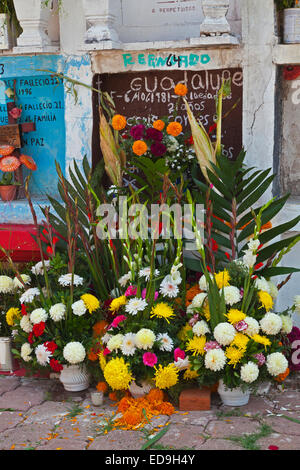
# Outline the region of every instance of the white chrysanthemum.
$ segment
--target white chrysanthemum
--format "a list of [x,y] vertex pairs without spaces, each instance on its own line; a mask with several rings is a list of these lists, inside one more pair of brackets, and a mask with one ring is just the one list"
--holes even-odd
[[136,297],[131,299],[127,302],[127,303],[125,307],[125,311],[130,314],[133,315],[138,315],[136,314],[140,311],[144,311],[147,306],[147,304],[146,300]]
[[193,308],[200,308],[202,307],[205,300],[207,296],[207,294],[205,293],[198,293],[193,299],[191,304]]
[[178,370],[182,370],[186,369],[190,367],[190,362],[188,357],[187,355],[184,359],[180,358],[176,359],[178,360],[174,362],[173,363]]
[[67,362],[71,364],[77,364],[83,362],[85,358],[86,354],[86,352],[84,346],[79,342],[70,342],[64,347],[63,351],[63,355]]
[[23,315],[20,321],[20,326],[23,331],[27,333],[30,333],[32,331],[33,327],[32,323],[31,323],[29,315]]
[[276,377],[277,376],[285,372],[288,366],[288,362],[284,355],[278,351],[267,356],[267,360],[266,363],[267,369],[270,374],[271,375]]
[[257,251],[257,250],[260,245],[260,241],[257,239],[251,239],[248,244],[248,249],[252,251]]
[[285,334],[289,334],[292,331],[293,327],[293,321],[291,317],[287,315],[281,315],[282,324],[281,333]]
[[282,327],[282,320],[280,316],[274,313],[270,312],[269,312],[265,314],[265,316],[261,319],[260,324],[261,328],[264,333],[268,335],[275,335],[279,333]]
[[232,324],[226,323],[219,323],[215,328],[213,333],[216,341],[220,344],[220,345],[225,346],[229,345],[233,340],[236,334],[236,331]]
[[[145,278],[145,279],[147,282],[150,278],[151,268],[149,267],[148,267],[141,269],[139,272],[139,277],[141,278]],[[153,276],[156,277],[159,275],[159,272],[156,268],[153,273]]]
[[260,327],[258,321],[252,317],[248,317],[248,315],[244,320],[248,326],[244,333],[250,336],[252,336],[258,334],[259,334]]
[[256,264],[256,255],[253,255],[253,253],[251,250],[247,250],[249,251],[246,251],[243,257],[243,262],[246,267],[251,268]]
[[[36,275],[43,275],[44,273],[44,271],[43,262],[41,261],[36,264],[36,265],[31,268],[31,272]],[[50,267],[50,260],[46,260],[45,259],[44,264],[46,271],[48,271]]]
[[160,286],[159,291],[162,295],[171,298],[176,298],[179,292],[179,290],[178,285],[171,281],[165,278],[162,282]]
[[136,333],[135,343],[136,341],[136,346],[140,349],[145,349],[143,350],[151,349],[155,341],[156,337],[153,331],[149,329],[143,328]]
[[135,354],[136,349],[135,338],[135,334],[131,333],[128,333],[124,335],[123,340],[121,347],[121,352],[126,356],[131,356]]
[[[208,281],[207,283],[206,276],[204,275],[202,275],[199,281],[199,286],[200,290],[205,291],[207,291],[209,286],[208,285]],[[211,274],[209,274],[210,278],[213,279],[213,275]]]
[[296,312],[300,314],[300,295],[296,295],[294,298],[294,304],[296,311]]
[[161,343],[160,344],[159,349],[162,351],[168,351],[168,352],[172,351],[173,347],[173,341],[167,333],[161,333],[157,335],[157,341]]
[[122,334],[119,334],[112,336],[109,340],[107,344],[107,348],[111,351],[118,350],[122,345],[124,337]]
[[[223,288],[224,292],[224,296],[226,305],[230,305],[231,306],[237,303],[241,300],[241,296],[240,291],[237,287],[233,286],[226,286]],[[220,291],[220,294],[222,294],[222,288]]]
[[12,293],[14,289],[14,285],[13,281],[10,277],[2,275],[1,277],[0,275],[0,293],[4,293],[4,294],[8,293]]
[[221,349],[211,349],[206,353],[205,358],[205,366],[206,368],[215,372],[219,371],[223,369],[226,363],[226,356],[223,350]]
[[66,310],[66,306],[62,303],[58,303],[58,304],[53,305],[50,309],[49,313],[52,320],[56,322],[63,320],[65,317]]
[[85,304],[83,300],[78,300],[80,301],[77,301],[72,304],[72,308],[73,314],[77,316],[81,316],[85,314],[87,310]]
[[262,277],[260,278],[256,278],[254,284],[255,287],[260,291],[264,291],[271,295],[271,291],[269,282],[264,278]]
[[[72,273],[68,273],[59,277],[58,281],[60,285],[61,285],[64,287],[70,286],[72,281]],[[74,286],[78,286],[83,284],[83,278],[75,274],[74,275],[73,280],[73,284]]]
[[45,366],[48,364],[49,364],[50,358],[52,355],[52,354],[44,345],[40,345],[35,348],[35,353],[37,361],[40,365]]
[[33,310],[31,314],[30,315],[30,320],[33,324],[37,324],[41,322],[46,322],[48,317],[48,315],[45,309],[41,308],[39,308],[34,310]]
[[110,339],[112,336],[111,334],[107,333],[101,337],[101,340],[103,344],[107,344]]
[[40,295],[40,290],[37,288],[29,288],[31,289],[27,289],[21,296],[20,299],[20,303],[23,304],[31,303],[35,297]]
[[21,347],[21,353],[20,351],[21,357],[25,362],[30,362],[28,361],[32,360],[31,354],[33,350],[32,349],[30,344],[28,343],[23,343]]
[[202,336],[203,336],[210,332],[210,330],[207,323],[203,320],[199,321],[194,325],[192,329],[194,334],[199,337]]
[[277,287],[272,281],[268,281],[270,294],[274,301],[277,298],[279,291]]
[[128,272],[128,273],[124,275],[119,279],[119,284],[122,286],[120,287],[125,287],[130,280],[131,282],[131,276],[132,278],[131,272]]
[[[16,277],[15,277],[13,281],[15,290],[16,289],[20,289],[24,288],[24,287],[20,280]],[[30,285],[31,281],[31,280],[30,276],[25,274],[21,274],[20,276],[23,281],[25,285]]]
[[258,366],[254,362],[250,361],[248,363],[243,365],[241,368],[241,378],[244,382],[248,383],[252,383],[253,382],[258,378],[259,374],[259,370]]

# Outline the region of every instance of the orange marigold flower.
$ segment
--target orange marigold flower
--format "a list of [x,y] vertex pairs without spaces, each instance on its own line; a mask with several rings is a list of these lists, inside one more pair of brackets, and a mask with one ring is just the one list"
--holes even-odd
[[88,359],[93,362],[97,360],[98,360],[98,353],[94,351],[93,347],[89,352],[88,355]]
[[139,424],[140,423],[142,419],[141,410],[128,410],[123,414],[123,418],[126,424],[131,426],[135,426]]
[[108,391],[108,387],[106,383],[107,382],[101,381],[103,382],[98,382],[97,386],[96,384],[96,389],[100,392],[106,393]]
[[188,89],[185,84],[179,83],[175,86],[174,90],[175,94],[179,96],[184,96],[188,93]]
[[281,374],[278,375],[275,379],[275,380],[279,382],[283,382],[289,374],[290,373],[290,369],[288,367],[285,372]]
[[170,415],[174,414],[175,409],[173,405],[171,403],[167,402],[163,402],[157,406],[157,410],[158,410],[160,414],[167,415],[171,416]]
[[176,137],[182,132],[182,125],[178,122],[174,121],[170,123],[169,124],[167,127],[167,132],[168,134],[173,136]]
[[133,152],[137,155],[140,156],[141,156],[146,153],[148,149],[147,145],[144,141],[140,140],[136,140],[138,141],[135,141],[132,147]]
[[112,392],[110,393],[109,394],[109,399],[112,401],[118,401],[117,395],[116,392]]
[[162,131],[165,127],[165,123],[161,120],[157,120],[153,122],[153,128],[155,128],[157,130]]
[[164,396],[164,392],[161,390],[157,388],[153,388],[155,389],[151,389],[149,393],[147,395],[147,399],[152,403],[158,401],[163,401]]
[[118,412],[123,413],[129,409],[132,404],[133,400],[132,399],[125,396],[120,401],[118,405]]
[[126,119],[124,116],[117,114],[112,118],[112,125],[113,129],[120,131],[121,130],[125,128],[127,123]]
[[95,337],[102,336],[105,334],[106,330],[106,327],[110,324],[104,320],[102,320],[98,322],[93,326],[93,336]]
[[190,305],[192,301],[195,296],[202,292],[198,284],[195,285],[191,287],[191,288],[187,290],[186,295],[186,306],[188,306]]

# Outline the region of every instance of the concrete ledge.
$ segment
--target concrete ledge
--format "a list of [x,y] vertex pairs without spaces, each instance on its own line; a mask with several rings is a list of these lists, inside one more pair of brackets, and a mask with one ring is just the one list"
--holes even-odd
[[300,44],[283,44],[279,45],[276,45],[273,51],[273,62],[278,65],[281,65],[300,64]]

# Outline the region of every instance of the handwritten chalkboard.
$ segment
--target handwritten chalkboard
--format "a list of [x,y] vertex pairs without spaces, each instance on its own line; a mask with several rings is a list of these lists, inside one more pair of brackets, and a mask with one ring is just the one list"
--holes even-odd
[[[135,118],[149,118],[150,122],[163,116],[168,116],[171,120],[177,99],[173,91],[175,85],[179,82],[185,83],[189,90],[187,100],[195,116],[200,119],[208,132],[213,123],[216,110],[215,98],[223,79],[231,78],[232,83],[230,96],[224,100],[223,111],[223,141],[225,154],[231,159],[235,159],[242,148],[242,113],[243,79],[242,69],[223,69],[207,71],[154,71],[96,75],[94,82],[94,86],[109,93],[115,103],[117,112],[126,116],[128,124],[132,125]],[[177,120],[182,124],[185,132],[189,135],[190,129],[184,103],[182,101]],[[99,120],[97,108],[98,98],[95,91],[94,102],[95,139],[94,152],[98,146]]]
[[[5,93],[6,88],[14,88],[14,81],[15,79],[16,101],[17,105],[22,108],[22,114],[20,119],[20,123],[32,122],[36,124],[36,131],[27,134],[23,134],[22,141],[22,153],[32,156],[37,163],[38,169],[32,175],[32,179],[30,185],[30,190],[33,195],[43,196],[47,193],[55,194],[57,177],[55,166],[55,159],[59,162],[64,169],[65,163],[65,132],[64,109],[64,89],[63,82],[54,77],[43,75],[44,76],[20,77],[1,77],[0,86],[0,125],[8,125],[7,106],[7,101],[9,101]],[[26,177],[27,171],[24,167],[24,172]]]

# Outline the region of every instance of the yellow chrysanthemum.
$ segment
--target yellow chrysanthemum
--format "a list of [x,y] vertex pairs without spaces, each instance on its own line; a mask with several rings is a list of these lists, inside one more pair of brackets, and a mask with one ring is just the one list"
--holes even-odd
[[271,341],[265,336],[262,336],[258,334],[254,334],[256,335],[251,336],[251,339],[255,341],[257,343],[264,345],[266,350],[266,347],[271,345]]
[[211,321],[210,320],[211,314],[210,316],[209,302],[207,301],[205,301],[203,306],[202,309],[202,310],[207,322]]
[[107,363],[106,357],[104,355],[102,351],[101,351],[98,356],[99,360],[99,364],[102,371],[104,371],[105,367],[106,367]]
[[85,294],[81,296],[81,301],[82,299],[84,303],[89,312],[89,313],[93,313],[95,311],[100,307],[100,303],[98,299],[94,296],[90,294]]
[[238,349],[246,351],[247,345],[250,339],[245,335],[242,333],[237,333],[234,338],[235,339],[231,342],[230,346],[236,346]]
[[114,358],[108,362],[104,369],[104,377],[106,381],[110,386],[114,390],[125,390],[129,388],[129,385],[133,378],[128,365],[123,358]]
[[192,380],[198,377],[200,375],[197,372],[189,369],[188,369],[184,372],[184,376],[183,376],[185,380]]
[[241,311],[237,309],[230,309],[227,315],[224,316],[227,317],[229,323],[234,324],[235,324],[245,319],[246,317],[246,315]]
[[21,319],[21,311],[17,308],[10,308],[6,314],[6,321],[9,326],[13,326],[15,325],[15,321]]
[[193,355],[203,355],[205,352],[204,347],[206,343],[206,337],[204,336],[199,336],[201,337],[194,336],[193,338],[188,341],[187,345],[186,350],[189,351],[193,352]]
[[264,291],[259,291],[258,294],[259,300],[262,305],[260,308],[265,308],[266,311],[270,311],[272,309],[273,305],[273,300],[271,296],[271,295]]
[[125,295],[124,295],[117,298],[113,299],[110,305],[109,310],[113,312],[114,312],[120,309],[119,308],[127,303],[127,299]]
[[185,342],[188,338],[187,333],[190,331],[192,331],[192,327],[187,323],[184,327],[182,327],[177,336],[180,341]]
[[236,367],[237,363],[239,363],[245,353],[245,350],[238,348],[234,346],[230,346],[226,348],[225,354],[226,356],[229,360],[228,364],[233,366]]
[[156,317],[161,319],[165,319],[169,324],[169,319],[175,316],[173,308],[168,305],[168,304],[161,302],[162,303],[158,303],[155,307],[153,307],[151,311],[150,318]]
[[162,367],[160,364],[158,369],[156,369],[155,377],[155,381],[156,387],[160,389],[164,389],[169,388],[177,384],[178,380],[178,376],[179,372],[173,364],[169,364],[168,366]]
[[225,270],[216,274],[215,275],[215,280],[219,289],[221,289],[224,287],[229,286],[230,276],[228,270],[225,269]]

